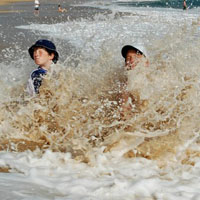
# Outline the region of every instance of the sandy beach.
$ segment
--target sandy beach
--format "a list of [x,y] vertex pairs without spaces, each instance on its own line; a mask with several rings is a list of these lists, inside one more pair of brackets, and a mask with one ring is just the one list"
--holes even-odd
[[1,0],[0,3],[0,5],[4,5],[12,3],[20,2],[24,2],[31,1],[33,0]]

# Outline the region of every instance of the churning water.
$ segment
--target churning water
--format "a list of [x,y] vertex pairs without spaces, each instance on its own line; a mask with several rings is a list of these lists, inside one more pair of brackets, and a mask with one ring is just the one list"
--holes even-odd
[[[41,147],[36,151],[41,153],[46,152],[43,159],[50,160],[50,166],[54,166],[55,154],[62,160],[58,166],[66,165],[73,166],[75,160],[86,163],[91,167],[95,166],[98,172],[85,173],[82,164],[77,164],[76,174],[80,169],[80,177],[74,179],[80,180],[81,176],[92,176],[104,178],[108,176],[117,180],[107,185],[102,181],[100,187],[95,181],[96,187],[105,189],[91,189],[97,193],[90,193],[89,197],[97,199],[137,199],[171,199],[179,197],[182,199],[199,198],[198,189],[189,192],[197,180],[192,181],[193,175],[189,175],[191,182],[184,191],[174,183],[179,195],[174,191],[160,194],[166,184],[159,187],[160,182],[153,178],[148,184],[146,181],[150,175],[142,178],[137,173],[133,175],[131,171],[139,163],[140,173],[151,173],[144,170],[147,164],[156,162],[158,167],[165,168],[164,176],[159,172],[150,172],[161,179],[169,180],[165,175],[172,172],[176,167],[188,173],[186,166],[198,168],[199,162],[200,102],[200,58],[199,19],[198,8],[186,11],[172,9],[130,8],[120,16],[115,8],[113,13],[107,16],[97,15],[93,21],[85,19],[51,25],[43,24],[33,24],[17,27],[17,29],[30,29],[40,38],[49,37],[56,43],[61,57],[61,62],[52,67],[51,71],[45,78],[38,98],[31,98],[26,95],[24,90],[30,69],[33,65],[31,59],[21,58],[9,64],[1,63],[1,86],[0,133],[2,150],[22,151]],[[124,61],[120,53],[121,49],[124,44],[138,45],[144,48],[150,64],[148,68],[142,65],[127,73],[123,68]],[[132,96],[132,110],[122,116],[121,109],[121,86],[127,79],[128,89]],[[77,199],[76,192],[69,194],[60,186],[57,191],[52,192],[54,197],[60,192],[62,197],[56,199]],[[25,173],[27,169],[22,169],[17,164],[1,158],[1,162],[6,166]],[[134,185],[129,179],[134,180],[134,177],[142,179],[143,183]],[[73,53],[63,54],[68,47],[73,47]],[[120,182],[120,178],[114,173],[116,169],[121,175],[124,185]],[[28,152],[22,155],[28,156],[34,162],[35,157]],[[153,184],[159,188],[159,192],[149,185]],[[116,190],[121,188],[122,193],[113,190],[113,183]],[[63,152],[68,158],[61,156],[58,152]],[[108,188],[112,188],[113,195],[108,192]],[[173,180],[184,179],[181,175]],[[70,185],[71,181],[67,180],[66,187]],[[168,170],[169,163],[174,166]],[[125,167],[127,173],[121,173]],[[148,192],[143,191],[144,184]],[[89,189],[83,189],[85,195]],[[52,199],[45,196],[40,199]],[[103,165],[107,170],[100,170]],[[77,187],[84,187],[74,182]],[[138,188],[131,192],[132,187]],[[54,187],[46,183],[49,188]],[[6,69],[8,74],[2,72]],[[114,163],[120,167],[115,168]],[[132,175],[128,178],[129,171]],[[37,188],[35,190],[42,194]],[[145,158],[143,161],[138,158]],[[174,188],[170,184],[169,188]],[[88,199],[87,195],[83,198]],[[41,173],[37,172],[36,176]],[[118,163],[119,159],[122,163]]]

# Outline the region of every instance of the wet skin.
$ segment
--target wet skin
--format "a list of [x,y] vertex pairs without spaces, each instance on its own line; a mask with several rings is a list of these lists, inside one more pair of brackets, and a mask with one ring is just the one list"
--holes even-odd
[[129,50],[126,55],[125,64],[126,71],[127,70],[131,70],[135,68],[140,61],[142,57],[143,58],[144,56],[140,54],[139,55],[136,51],[132,50]]

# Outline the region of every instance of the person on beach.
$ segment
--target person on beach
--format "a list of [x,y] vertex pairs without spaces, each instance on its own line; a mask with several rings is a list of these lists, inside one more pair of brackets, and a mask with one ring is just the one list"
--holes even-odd
[[59,3],[58,8],[58,12],[66,12],[67,11],[64,7],[63,9]]
[[37,17],[39,14],[39,10],[40,4],[39,0],[35,0],[34,13]]
[[28,91],[29,95],[34,96],[37,94],[39,94],[39,89],[42,83],[43,77],[44,76],[46,75],[52,65],[52,64],[56,64],[59,58],[59,55],[56,49],[56,47],[54,43],[48,40],[41,39],[41,40],[36,41],[36,43],[31,46],[28,51],[31,58],[34,60],[35,64],[39,66],[37,69],[32,72],[28,81],[27,89],[27,93]]
[[187,7],[186,0],[184,0],[183,3],[183,10],[187,10]]
[[[137,66],[143,62],[145,66],[149,66],[149,62],[144,53],[140,49],[130,45],[126,45],[122,48],[121,53],[122,55],[125,60],[125,70],[129,71],[130,70],[134,70]],[[122,94],[121,98],[122,102],[122,115],[124,119],[126,115],[127,117],[128,115],[128,114],[132,108],[132,105],[135,99],[131,93],[127,91],[126,87],[127,85],[127,83],[125,83],[122,87]]]

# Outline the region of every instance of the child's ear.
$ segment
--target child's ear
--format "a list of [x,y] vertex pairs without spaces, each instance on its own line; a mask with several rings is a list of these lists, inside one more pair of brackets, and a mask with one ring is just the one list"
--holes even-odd
[[52,52],[50,55],[51,60],[53,60],[55,56],[54,52],[53,54]]

